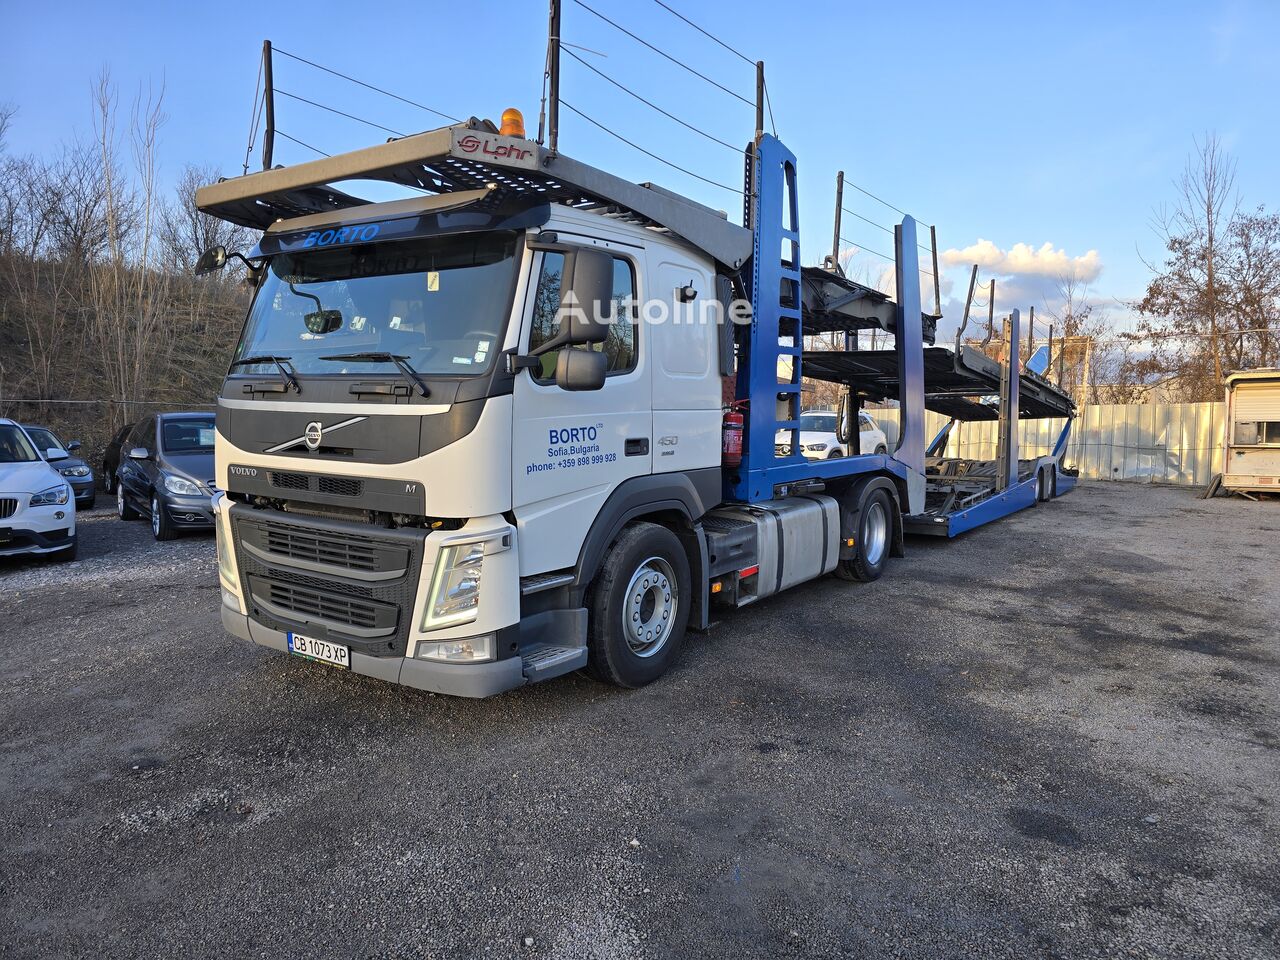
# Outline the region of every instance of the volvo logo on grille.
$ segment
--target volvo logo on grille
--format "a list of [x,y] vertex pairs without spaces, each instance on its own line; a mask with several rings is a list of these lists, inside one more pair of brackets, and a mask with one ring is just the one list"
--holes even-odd
[[318,450],[326,433],[330,433],[366,421],[368,417],[358,416],[325,426],[319,421],[312,421],[307,423],[303,435],[294,438],[267,448],[263,451],[271,455],[303,445],[310,451]]

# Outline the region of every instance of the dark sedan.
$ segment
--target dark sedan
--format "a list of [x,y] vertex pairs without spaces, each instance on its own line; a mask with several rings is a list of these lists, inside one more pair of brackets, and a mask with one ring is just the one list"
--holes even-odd
[[153,536],[158,540],[169,540],[185,529],[213,529],[212,497],[214,490],[214,418],[211,413],[162,413],[147,417],[137,423],[127,436],[122,449],[124,453],[117,471],[117,509],[121,519],[130,520],[145,516],[150,517]]
[[48,428],[24,424],[23,428],[45,460],[64,477],[73,490],[77,509],[82,510],[92,509],[95,502],[95,479],[92,470],[84,460],[74,455],[81,447],[79,440],[65,443]]

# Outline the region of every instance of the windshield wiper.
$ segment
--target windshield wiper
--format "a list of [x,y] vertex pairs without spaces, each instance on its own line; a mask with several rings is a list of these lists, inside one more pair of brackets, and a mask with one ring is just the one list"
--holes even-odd
[[276,366],[287,391],[290,386],[298,393],[302,392],[301,387],[293,371],[291,363],[287,368],[285,364],[291,362],[291,357],[268,354],[263,354],[237,359],[230,364],[231,369],[244,365],[265,364],[270,363]]
[[319,357],[320,360],[384,363],[393,363],[416,385],[421,396],[425,398],[429,396],[429,388],[418,372],[409,364],[407,355],[394,355],[388,352],[363,352],[359,353],[327,355]]

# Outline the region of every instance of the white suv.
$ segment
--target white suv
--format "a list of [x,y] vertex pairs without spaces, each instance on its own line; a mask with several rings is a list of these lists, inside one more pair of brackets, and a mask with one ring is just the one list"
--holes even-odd
[[[809,459],[826,459],[846,456],[846,446],[838,441],[836,430],[837,414],[829,410],[810,410],[801,414],[799,438],[803,455]],[[887,454],[887,442],[885,434],[870,415],[859,411],[859,452],[863,454]],[[778,431],[775,441],[780,456],[789,454],[790,438],[789,431]]]
[[14,421],[0,418],[0,556],[24,554],[52,554],[57,560],[73,560],[76,554],[75,503],[71,488],[64,477],[41,456],[25,431]]

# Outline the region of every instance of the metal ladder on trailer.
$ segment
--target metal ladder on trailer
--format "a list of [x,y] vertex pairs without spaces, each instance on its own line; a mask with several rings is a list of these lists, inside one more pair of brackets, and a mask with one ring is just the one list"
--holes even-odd
[[[901,372],[899,399],[902,412],[899,446],[892,456],[850,457],[824,461],[806,461],[799,449],[798,438],[804,353],[796,157],[779,140],[767,134],[757,137],[754,150],[747,150],[745,222],[751,226],[753,246],[749,285],[753,310],[751,326],[740,342],[735,396],[747,402],[742,465],[726,474],[726,497],[743,502],[760,502],[819,487],[826,481],[877,471],[891,472],[907,483],[911,511],[921,508],[924,496],[924,377],[922,323],[915,221],[908,215],[895,230],[897,285],[895,345]],[[779,431],[790,431],[792,443],[779,455],[774,440]]]

